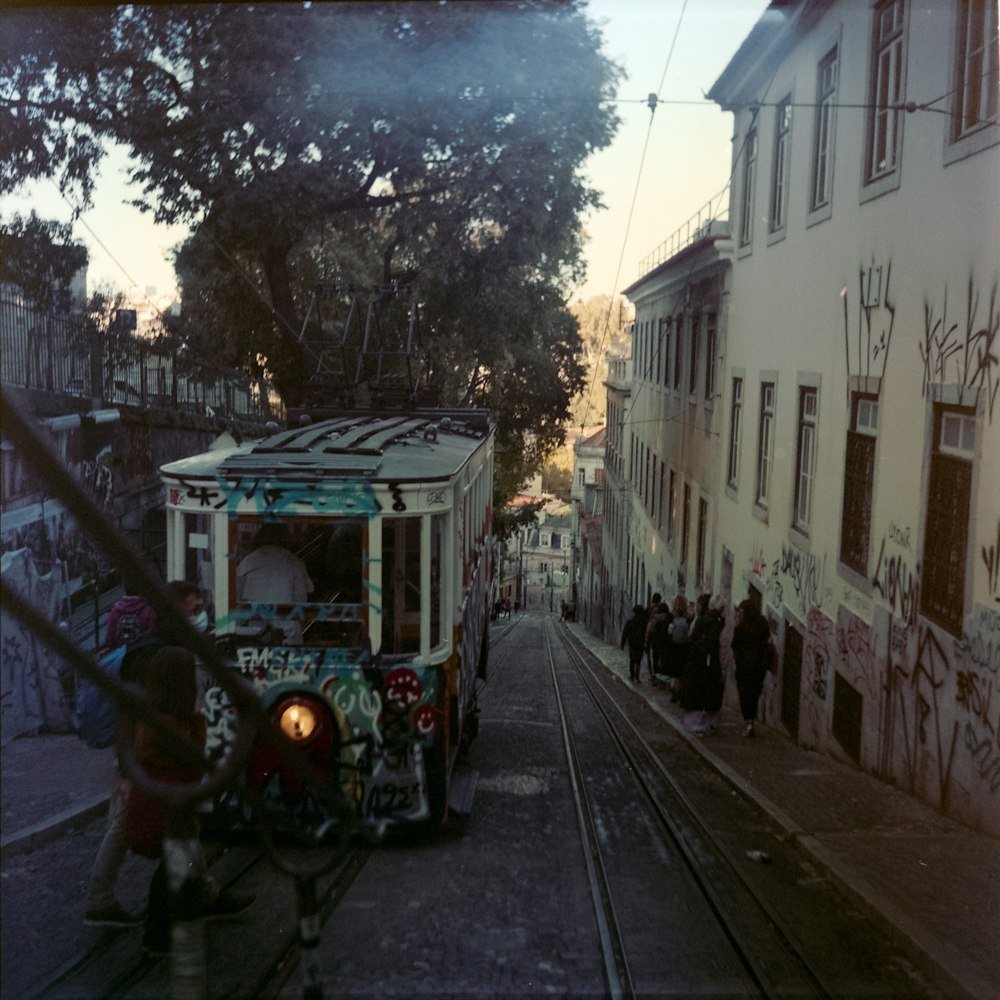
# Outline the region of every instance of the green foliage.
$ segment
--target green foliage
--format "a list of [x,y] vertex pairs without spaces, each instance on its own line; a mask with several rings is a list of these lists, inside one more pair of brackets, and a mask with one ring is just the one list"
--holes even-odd
[[542,501],[517,507],[503,507],[494,510],[493,525],[493,536],[501,543],[516,535],[522,527],[537,524],[537,515],[544,505]]
[[86,247],[72,239],[71,225],[40,219],[33,211],[27,219],[17,216],[0,222],[0,283],[8,283],[17,287],[28,301],[43,311],[65,311],[69,306],[69,289],[74,275],[87,264],[88,256]]
[[573,401],[571,408],[571,425],[580,428],[597,426],[605,421],[606,395],[603,384],[608,375],[607,358],[611,356],[627,354],[630,348],[629,339],[624,333],[624,325],[631,320],[635,309],[620,295],[613,301],[609,295],[598,295],[585,301],[579,300],[572,305],[571,310],[579,325],[586,368],[586,387]]
[[[415,280],[421,302],[425,378],[440,390],[442,402],[490,407],[498,427],[498,508],[562,441],[571,399],[582,390],[586,374],[576,322],[566,309],[564,289],[582,277],[580,220],[599,200],[581,174],[586,157],[609,143],[619,123],[611,102],[621,72],[600,53],[600,35],[581,3],[505,2],[266,5],[119,6],[101,14],[94,34],[76,30],[76,55],[46,42],[79,22],[64,8],[35,15],[29,64],[21,65],[4,51],[3,70],[21,82],[14,92],[32,95],[34,111],[0,98],[0,108],[43,141],[74,116],[81,150],[94,135],[111,134],[133,152],[137,203],[162,223],[190,222],[195,232],[178,256],[188,340],[210,340],[219,359],[254,371],[266,366],[289,405],[307,401],[311,359],[300,341],[338,333],[344,317],[331,308],[323,317],[310,306],[318,282],[373,284],[394,279]],[[81,160],[67,148],[17,167],[24,177],[43,169],[78,176]],[[47,80],[69,84],[70,98]]]
[[548,461],[542,471],[542,487],[544,492],[549,493],[568,503],[570,499],[570,493],[572,485],[572,468],[567,468],[552,461]]

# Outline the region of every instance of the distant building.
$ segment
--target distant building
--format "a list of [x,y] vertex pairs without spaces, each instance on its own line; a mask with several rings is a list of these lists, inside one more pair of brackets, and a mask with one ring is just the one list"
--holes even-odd
[[602,541],[605,481],[604,461],[607,439],[606,428],[602,427],[589,435],[580,437],[575,443],[573,477],[571,492],[574,528],[573,593],[576,620],[586,623],[594,632],[602,633],[605,617],[600,595],[602,572]]

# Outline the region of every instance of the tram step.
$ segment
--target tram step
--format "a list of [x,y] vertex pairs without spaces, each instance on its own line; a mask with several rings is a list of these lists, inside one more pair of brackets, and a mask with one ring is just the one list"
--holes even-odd
[[448,804],[449,810],[462,816],[467,816],[471,814],[473,800],[480,773],[475,769],[457,760],[453,768],[449,790]]

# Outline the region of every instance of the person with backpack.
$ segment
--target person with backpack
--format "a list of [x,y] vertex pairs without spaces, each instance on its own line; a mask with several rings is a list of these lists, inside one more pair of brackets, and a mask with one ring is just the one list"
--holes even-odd
[[673,616],[668,628],[670,642],[665,645],[662,668],[667,675],[671,677],[671,701],[676,703],[679,699],[688,657],[689,631],[689,606],[685,595],[677,594],[674,600],[672,610]]
[[647,629],[646,641],[650,659],[649,666],[651,680],[655,682],[658,675],[667,675],[666,664],[667,649],[671,640],[669,630],[673,617],[668,605],[659,599],[653,606]]
[[648,615],[645,607],[637,604],[633,609],[633,614],[625,621],[621,641],[621,648],[628,646],[630,679],[636,683],[641,683],[641,667],[646,644],[646,630]]

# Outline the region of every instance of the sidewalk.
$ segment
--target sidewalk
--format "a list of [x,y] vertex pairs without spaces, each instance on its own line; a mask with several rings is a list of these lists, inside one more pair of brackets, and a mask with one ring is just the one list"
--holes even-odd
[[115,747],[99,750],[91,749],[75,734],[47,734],[39,736],[23,735],[4,744],[0,753],[0,800],[2,804],[2,825],[0,829],[0,852],[4,858],[36,847],[59,834],[66,826],[85,822],[106,810],[116,771]]
[[[1000,919],[1000,841],[962,826],[895,788],[859,770],[796,746],[776,731],[761,726],[753,742],[740,737],[741,721],[725,709],[719,734],[690,742],[694,748],[736,787],[764,808],[840,887],[881,924],[899,946],[919,960],[930,960],[955,987],[948,996],[993,1000],[1000,995],[1000,948],[996,942]],[[115,750],[91,750],[75,735],[22,736],[3,745],[0,760],[3,858],[31,849],[69,825],[97,816],[105,809],[115,773]],[[581,624],[569,624],[574,636],[627,684],[626,653],[591,636]],[[635,688],[663,718],[681,732],[681,713],[664,689],[644,684]]]
[[[942,975],[956,986],[952,995],[988,1000],[1000,997],[1000,842],[945,817],[900,790],[860,770],[795,745],[782,734],[758,724],[757,737],[751,741],[741,737],[742,724],[735,711],[724,709],[719,733],[703,739],[689,737],[693,748],[780,824],[832,879],[890,933],[892,940],[915,958],[930,959]],[[628,654],[591,636],[582,625],[570,624],[574,637],[628,685]],[[665,689],[644,683],[634,688],[665,719],[682,733],[682,713]]]

